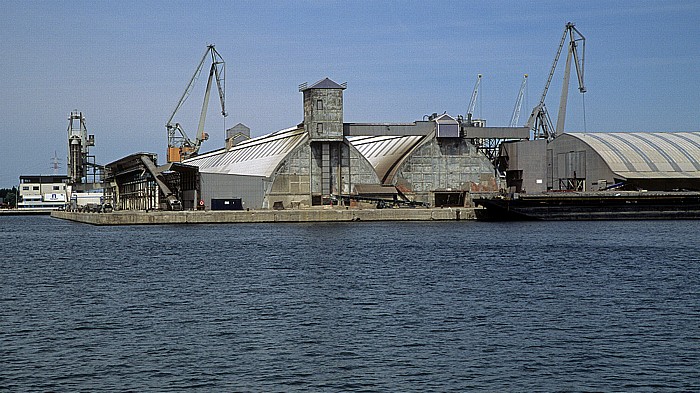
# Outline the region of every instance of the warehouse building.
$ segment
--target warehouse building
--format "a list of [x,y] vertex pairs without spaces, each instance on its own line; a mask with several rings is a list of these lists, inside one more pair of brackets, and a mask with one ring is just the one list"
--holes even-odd
[[462,137],[460,122],[448,115],[444,114],[428,121],[422,121],[409,124],[346,124],[347,133],[351,142],[372,164],[382,184],[395,186],[400,193],[412,200],[424,202],[434,207],[463,206],[470,205],[470,192],[479,191],[495,191],[499,189],[499,179],[491,162],[469,139]]
[[326,78],[310,86],[304,84],[299,87],[304,97],[304,121],[299,125],[264,136],[236,143],[227,143],[227,148],[200,155],[184,162],[199,168],[202,185],[202,198],[207,209],[222,201],[230,201],[229,206],[249,208],[284,208],[330,204],[338,195],[349,194],[357,184],[379,184],[379,180],[372,166],[343,135],[343,91],[346,87]]
[[507,142],[500,146],[499,168],[506,173],[507,187],[512,192],[538,193],[551,190],[596,191],[614,188],[663,191],[684,190],[700,190],[700,132],[612,133],[563,133],[549,142],[542,140]]
[[203,202],[207,209],[216,208],[224,201],[232,208],[291,208],[323,205],[340,201],[370,201],[378,199],[419,202],[433,206],[470,206],[469,193],[475,191],[495,191],[501,188],[500,180],[491,162],[477,146],[474,139],[495,138],[521,139],[529,134],[525,127],[470,127],[460,118],[434,114],[427,120],[410,123],[343,123],[343,92],[346,87],[327,78],[309,86],[302,84],[299,89],[303,93],[304,119],[299,125],[261,137],[233,142],[230,138],[240,132],[231,132],[225,148],[200,155],[183,162],[199,168]]
[[250,138],[250,129],[240,123],[229,129],[224,147],[177,163],[157,167],[157,157],[152,153],[137,153],[108,164],[107,195],[116,209],[188,209],[201,208],[209,210],[282,209],[342,204],[352,206],[417,205],[448,207],[471,206],[470,192],[497,191],[505,186],[492,163],[492,149],[499,141],[528,138],[529,130],[525,127],[486,127],[484,122],[436,113],[411,123],[343,123],[343,92],[347,86],[326,78],[309,86],[302,84],[298,90],[303,93],[303,121],[295,126],[256,138]]
[[178,163],[169,163],[161,166],[157,166],[157,155],[153,153],[134,153],[106,165],[106,171],[104,199],[117,210],[168,210],[195,209],[200,195],[199,173],[196,167]]

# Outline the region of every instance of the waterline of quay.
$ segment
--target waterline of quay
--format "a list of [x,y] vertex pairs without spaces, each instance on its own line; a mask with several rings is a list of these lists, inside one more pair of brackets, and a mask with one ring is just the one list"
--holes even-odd
[[385,221],[444,221],[475,220],[475,208],[458,208],[426,209],[416,208],[414,209],[314,209],[280,210],[222,211],[120,211],[108,213],[93,213],[58,211],[51,212],[51,217],[94,225],[130,225],[183,224],[229,223],[261,223],[284,222],[292,223],[321,222]]

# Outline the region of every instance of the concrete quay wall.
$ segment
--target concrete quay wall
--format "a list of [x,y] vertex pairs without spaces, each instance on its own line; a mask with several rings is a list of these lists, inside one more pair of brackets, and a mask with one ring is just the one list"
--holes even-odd
[[469,208],[417,209],[369,209],[365,210],[317,209],[287,210],[223,211],[123,211],[108,213],[90,213],[55,211],[51,213],[51,217],[95,225],[132,225],[230,223],[261,223],[284,222],[293,223],[316,222],[388,221],[402,221],[471,220],[475,219],[474,208]]

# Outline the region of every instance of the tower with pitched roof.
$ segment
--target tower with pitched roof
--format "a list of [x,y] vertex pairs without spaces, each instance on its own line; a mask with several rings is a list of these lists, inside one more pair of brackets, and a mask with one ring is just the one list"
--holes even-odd
[[343,141],[343,91],[346,87],[345,84],[339,84],[326,77],[310,86],[303,84],[299,88],[303,92],[304,100],[304,128],[307,132],[311,142],[324,141]]

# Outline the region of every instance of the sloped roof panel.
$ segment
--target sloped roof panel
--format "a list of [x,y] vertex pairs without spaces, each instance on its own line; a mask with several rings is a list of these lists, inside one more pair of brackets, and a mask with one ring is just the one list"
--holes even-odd
[[636,133],[566,133],[584,142],[600,155],[613,172],[628,178],[700,178],[700,132],[654,133]]
[[426,136],[358,136],[346,137],[350,142],[370,163],[374,168],[379,178],[385,180],[397,163],[411,151]]
[[270,177],[283,159],[306,138],[306,134],[303,129],[294,127],[261,137],[247,140],[227,151],[223,149],[211,152],[185,161],[185,163],[199,167],[199,172]]
[[312,85],[306,88],[305,90],[310,89],[345,89],[345,87],[337,83],[326,77],[326,78],[323,79],[318,81]]
[[454,124],[458,123],[456,119],[451,116],[447,114],[443,114],[434,119],[435,122],[441,123]]

